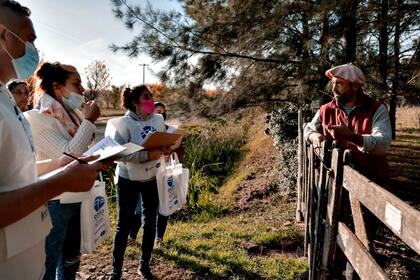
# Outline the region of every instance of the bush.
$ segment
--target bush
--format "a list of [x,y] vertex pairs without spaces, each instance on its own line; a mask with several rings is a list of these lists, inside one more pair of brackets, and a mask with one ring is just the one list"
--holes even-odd
[[298,129],[297,131],[298,120],[297,113],[298,109],[292,106],[281,108],[271,113],[269,120],[270,131],[273,138],[274,144],[279,153],[279,160],[280,164],[279,169],[280,183],[281,181],[280,189],[280,193],[285,196],[294,196],[296,192],[297,174],[298,165],[297,162],[297,146],[298,142],[297,139]]

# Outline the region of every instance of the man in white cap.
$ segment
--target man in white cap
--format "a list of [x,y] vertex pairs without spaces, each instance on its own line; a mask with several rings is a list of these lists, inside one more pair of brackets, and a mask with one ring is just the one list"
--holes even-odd
[[390,146],[391,140],[391,127],[387,108],[379,102],[373,100],[363,92],[362,88],[365,78],[362,71],[351,63],[337,66],[326,71],[325,75],[332,81],[332,90],[335,98],[330,102],[321,106],[320,110],[316,114],[310,124],[305,127],[305,139],[312,143],[315,148],[319,148],[321,142],[326,139],[333,140],[338,140],[342,148],[352,150],[354,159],[359,171],[376,182],[382,184],[386,183],[389,175],[389,167],[385,155]]

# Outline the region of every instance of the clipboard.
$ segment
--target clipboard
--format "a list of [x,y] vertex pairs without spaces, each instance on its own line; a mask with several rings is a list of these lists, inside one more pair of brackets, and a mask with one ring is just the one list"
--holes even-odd
[[145,149],[151,149],[159,147],[170,146],[172,146],[176,141],[180,139],[183,135],[175,133],[159,132],[155,132],[153,133],[148,135],[142,146]]

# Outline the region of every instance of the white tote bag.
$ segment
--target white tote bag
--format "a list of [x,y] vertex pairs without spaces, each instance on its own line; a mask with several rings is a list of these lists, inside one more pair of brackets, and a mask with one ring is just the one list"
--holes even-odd
[[161,215],[168,216],[179,210],[186,202],[187,193],[188,189],[189,171],[188,169],[182,167],[182,164],[180,164],[176,153],[172,153],[168,162],[165,161],[163,157],[160,160],[160,165],[157,172],[156,177],[159,199],[159,212]]
[[102,179],[102,175],[100,173],[100,181],[95,181],[94,185],[89,192],[88,198],[81,202],[81,253],[92,253],[100,243],[110,236],[110,231],[109,214],[107,198],[105,190],[105,183]]

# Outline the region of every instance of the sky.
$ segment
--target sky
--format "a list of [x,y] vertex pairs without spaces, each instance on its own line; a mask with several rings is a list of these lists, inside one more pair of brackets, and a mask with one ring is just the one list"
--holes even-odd
[[[58,61],[62,63],[74,65],[82,76],[82,80],[86,85],[86,79],[84,75],[84,70],[93,60],[103,60],[108,67],[112,85],[135,85],[143,83],[143,68],[139,64],[146,63],[145,79],[146,83],[158,83],[158,78],[153,75],[152,71],[157,73],[161,69],[159,65],[155,63],[146,55],[131,59],[123,53],[113,53],[108,47],[113,43],[121,45],[129,41],[136,34],[124,27],[123,22],[115,18],[112,12],[112,3],[108,0],[17,0],[23,5],[28,7],[32,12],[31,16],[37,36],[35,43],[45,61],[53,62]],[[175,0],[151,0],[151,5],[155,8],[166,10],[170,9],[181,10],[181,4]],[[133,4],[146,5],[147,0],[128,0]]]

